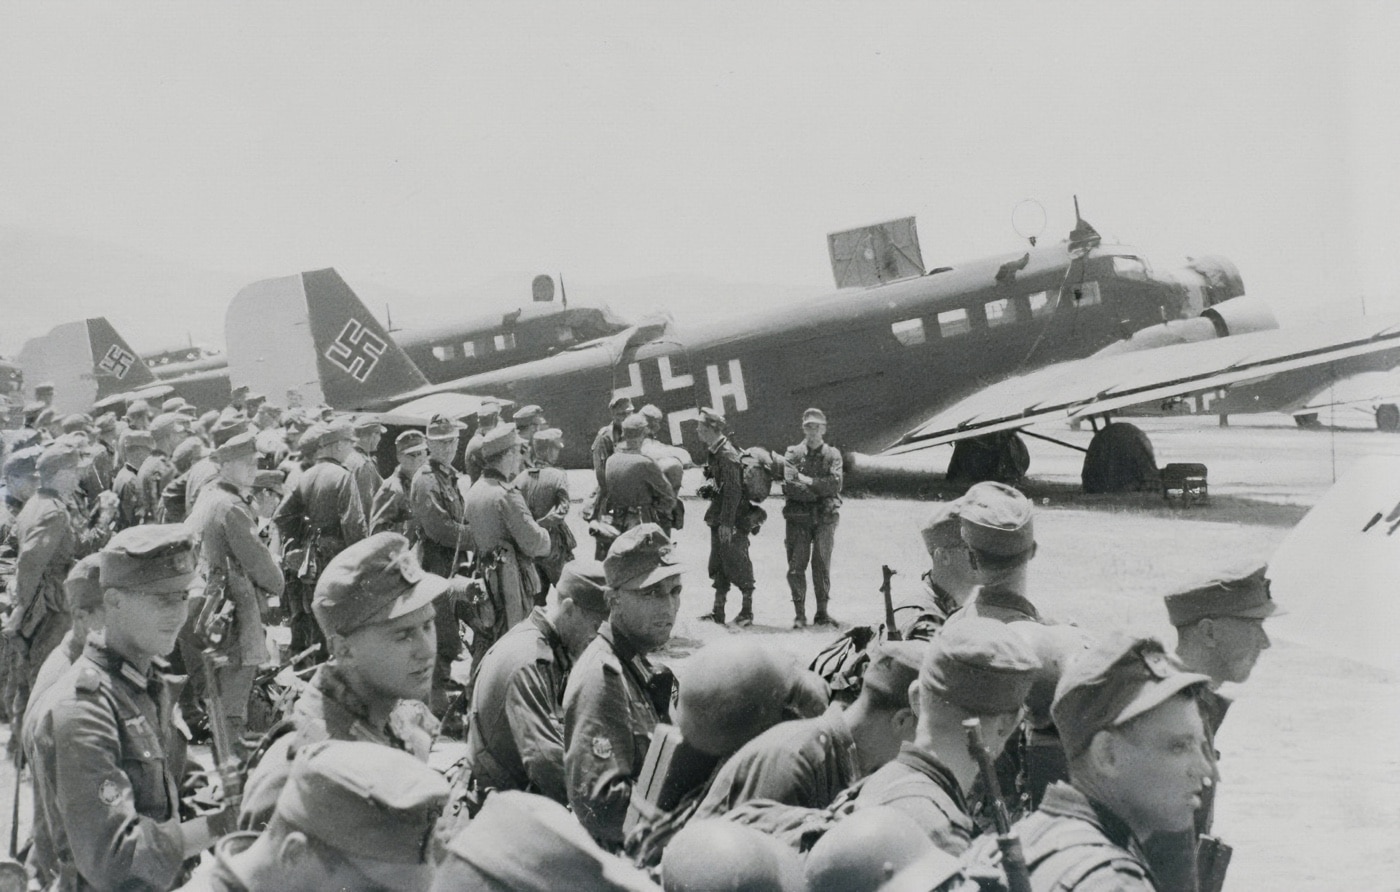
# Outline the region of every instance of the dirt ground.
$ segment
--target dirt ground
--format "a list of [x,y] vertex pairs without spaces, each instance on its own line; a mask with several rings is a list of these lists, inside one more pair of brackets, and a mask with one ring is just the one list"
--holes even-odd
[[[1030,492],[1036,499],[1038,552],[1030,573],[1033,598],[1047,615],[1093,629],[1143,631],[1174,641],[1160,598],[1223,568],[1265,562],[1307,510],[1358,455],[1400,455],[1400,437],[1363,430],[1300,431],[1286,417],[1265,416],[1218,428],[1213,419],[1156,419],[1143,422],[1156,447],[1159,461],[1202,461],[1210,467],[1210,504],[1185,509],[1165,507],[1157,496],[1088,498],[1072,494],[1079,473],[1079,453],[1033,440]],[[1400,676],[1278,635],[1248,683],[1228,692],[1237,698],[1217,741],[1223,757],[1216,832],[1236,849],[1226,888],[1240,890],[1400,889]],[[779,497],[765,504],[773,517],[752,543],[757,584],[756,624],[747,631],[717,628],[696,618],[709,608],[710,590],[704,568],[708,545],[701,501],[687,501],[688,523],[678,536],[678,553],[686,565],[681,613],[666,660],[678,659],[705,642],[731,634],[758,635],[805,663],[833,637],[831,631],[791,631],[792,609],[786,587]],[[832,611],[841,621],[873,625],[883,616],[878,592],[881,563],[896,569],[895,595],[914,589],[927,561],[917,531],[929,505],[906,497],[850,497],[843,509],[834,558]],[[1400,598],[1356,603],[1352,592],[1317,592],[1318,601],[1355,613],[1356,623],[1382,623],[1400,629]],[[14,769],[0,769],[1,825],[8,840]],[[1045,433],[1086,446],[1090,433],[1060,429]],[[586,494],[589,474],[572,476],[576,498]],[[934,451],[919,462],[947,462],[947,449]],[[580,521],[576,529],[585,548],[590,542]],[[700,476],[692,470],[686,482],[692,491]]]

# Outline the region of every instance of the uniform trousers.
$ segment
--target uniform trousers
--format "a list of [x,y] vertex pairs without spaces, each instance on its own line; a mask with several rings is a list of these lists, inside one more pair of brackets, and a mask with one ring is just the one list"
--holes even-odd
[[830,593],[830,570],[837,520],[817,523],[790,519],[786,523],[786,534],[785,538],[788,567],[787,577],[793,601],[799,612],[804,612],[807,587],[806,572],[810,562],[813,588],[818,612],[825,611]]

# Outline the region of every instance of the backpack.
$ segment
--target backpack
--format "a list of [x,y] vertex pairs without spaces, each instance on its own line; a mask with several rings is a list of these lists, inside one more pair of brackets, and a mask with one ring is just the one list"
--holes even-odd
[[740,454],[741,468],[741,475],[745,497],[748,501],[755,504],[763,502],[770,495],[774,480],[782,477],[782,459],[769,450],[762,447],[754,446],[742,450]]

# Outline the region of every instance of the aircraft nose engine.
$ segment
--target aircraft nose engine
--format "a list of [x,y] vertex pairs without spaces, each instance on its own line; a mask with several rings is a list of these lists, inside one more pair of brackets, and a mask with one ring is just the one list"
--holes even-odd
[[1213,306],[1244,295],[1245,291],[1241,275],[1233,262],[1224,256],[1208,255],[1195,258],[1189,258],[1185,266],[1172,272],[1172,277],[1187,288],[1191,312],[1199,313]]

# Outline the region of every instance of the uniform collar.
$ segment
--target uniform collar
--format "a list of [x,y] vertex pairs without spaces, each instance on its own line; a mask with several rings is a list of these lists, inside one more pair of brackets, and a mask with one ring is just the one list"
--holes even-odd
[[144,674],[121,655],[109,648],[99,639],[92,638],[86,642],[83,653],[92,662],[107,671],[121,676],[134,686],[144,690],[162,677],[169,664],[159,657],[153,658],[150,670]]
[[1113,843],[1124,849],[1134,848],[1136,841],[1128,824],[1111,811],[1108,807],[1091,799],[1069,783],[1058,781],[1047,788],[1039,809],[1050,815],[1074,818],[1094,825]]
[[643,664],[647,663],[644,653],[626,634],[614,628],[609,620],[600,625],[598,636],[606,641],[609,646],[621,660],[626,661],[636,659],[640,660]]
[[488,479],[497,480],[503,482],[507,481],[506,476],[494,467],[485,467],[478,479]]
[[973,602],[979,606],[1012,610],[1023,614],[1031,620],[1039,621],[1041,617],[1037,609],[1027,598],[1010,589],[992,585],[980,587],[974,595]]
[[720,435],[713,446],[709,447],[709,454],[716,454],[724,448],[729,442],[726,435]]
[[562,638],[553,622],[551,622],[544,607],[535,607],[528,617],[537,627],[555,655],[556,662],[561,670],[566,672],[572,667],[572,658]]
[[314,464],[328,463],[343,467],[343,464],[332,456],[318,456]]
[[961,810],[966,814],[969,810],[961,787],[949,768],[941,762],[933,752],[917,746],[912,742],[902,742],[896,761],[923,775],[949,793]]

